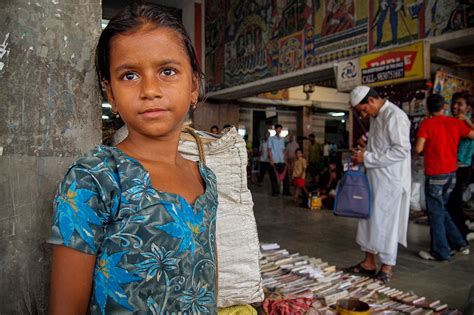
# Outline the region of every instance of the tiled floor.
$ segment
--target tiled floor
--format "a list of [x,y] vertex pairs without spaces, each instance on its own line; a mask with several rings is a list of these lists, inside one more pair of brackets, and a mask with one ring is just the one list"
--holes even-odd
[[[347,267],[360,261],[364,256],[355,242],[357,223],[355,219],[336,217],[329,210],[313,211],[296,206],[289,197],[271,197],[270,192],[270,183],[265,181],[262,187],[255,186],[251,188],[255,204],[254,209],[259,234],[260,242],[278,243],[291,252],[298,252],[305,255],[320,258],[339,267]],[[422,260],[416,255],[419,250],[429,248],[429,227],[410,222],[408,236],[408,248],[399,247],[398,264],[390,286],[406,291],[412,291],[419,296],[425,296],[431,299],[439,299],[453,307],[462,309],[467,299],[470,287],[474,285],[474,248],[471,248],[472,253],[468,255],[456,255],[450,263],[442,263]]]

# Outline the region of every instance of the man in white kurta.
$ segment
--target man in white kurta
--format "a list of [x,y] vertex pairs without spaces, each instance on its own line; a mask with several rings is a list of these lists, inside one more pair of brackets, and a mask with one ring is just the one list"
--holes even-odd
[[382,265],[377,275],[380,280],[387,282],[391,279],[393,267],[396,263],[398,243],[407,246],[407,230],[409,215],[411,180],[411,149],[409,137],[410,131],[410,123],[406,114],[396,105],[379,97],[376,91],[366,86],[358,86],[351,93],[351,104],[357,112],[364,116],[370,116],[370,127],[367,147],[354,153],[353,160],[363,164],[366,168],[372,195],[372,210],[370,218],[359,220],[357,234],[357,242],[366,255],[365,259],[359,264],[351,268],[353,272],[377,272],[376,257],[380,259]]

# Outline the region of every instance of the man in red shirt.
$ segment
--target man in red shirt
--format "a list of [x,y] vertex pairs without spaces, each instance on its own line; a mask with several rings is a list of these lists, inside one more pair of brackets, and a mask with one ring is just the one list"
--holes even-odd
[[422,122],[418,132],[415,150],[416,154],[424,152],[425,173],[426,177],[425,189],[427,209],[431,225],[431,245],[430,252],[420,251],[419,255],[424,259],[447,261],[451,259],[450,243],[453,249],[468,254],[469,250],[468,245],[455,225],[446,208],[450,193],[456,182],[457,156],[457,149],[461,138],[469,137],[474,140],[474,132],[460,119],[444,116],[445,106],[444,98],[436,93],[427,98],[427,107],[431,117]]

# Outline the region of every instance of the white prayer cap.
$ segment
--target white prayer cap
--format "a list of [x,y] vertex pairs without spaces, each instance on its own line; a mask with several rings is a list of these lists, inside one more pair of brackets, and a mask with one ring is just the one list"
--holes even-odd
[[353,107],[357,106],[367,95],[370,89],[370,87],[366,86],[357,86],[351,91],[350,96],[350,102]]

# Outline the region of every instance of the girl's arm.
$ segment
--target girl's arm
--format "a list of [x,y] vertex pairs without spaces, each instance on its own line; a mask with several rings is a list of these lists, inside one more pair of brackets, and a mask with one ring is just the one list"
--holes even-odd
[[90,255],[68,247],[57,245],[53,245],[53,260],[51,278],[51,289],[49,309],[49,314],[85,314],[88,312],[89,300],[91,296],[94,268],[96,259],[96,255]]

